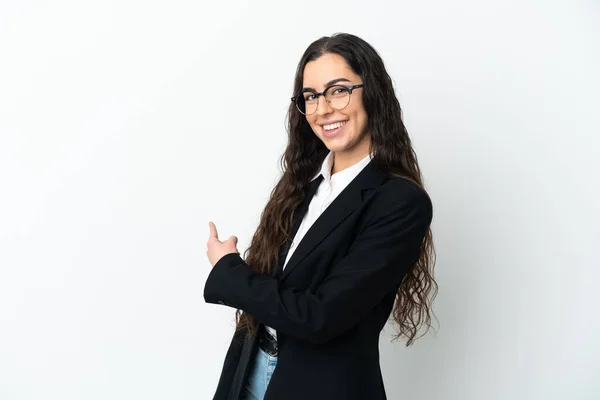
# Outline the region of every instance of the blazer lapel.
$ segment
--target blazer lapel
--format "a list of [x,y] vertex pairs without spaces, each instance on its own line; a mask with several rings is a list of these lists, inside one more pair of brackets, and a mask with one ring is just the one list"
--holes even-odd
[[[295,250],[282,273],[280,279],[284,279],[297,265],[329,235],[331,231],[353,212],[357,207],[361,205],[364,199],[363,192],[379,187],[386,178],[385,173],[374,165],[372,160],[350,183],[325,210],[312,225]],[[307,213],[309,203],[312,199],[312,195],[306,198],[302,205],[306,207],[303,211],[302,217]],[[294,236],[301,222],[301,218],[295,221],[295,227]],[[279,264],[280,268],[286,257],[283,257]],[[284,252],[287,257],[287,250]],[[315,187],[313,193],[317,191]]]
[[[323,175],[319,175],[318,177],[309,183],[309,190],[303,202],[296,208],[293,219],[290,236],[293,240],[305,215],[306,215],[311,200],[323,179]],[[277,276],[280,276],[283,269],[284,263],[290,248],[291,241],[289,241],[280,245],[279,259],[277,269]]]

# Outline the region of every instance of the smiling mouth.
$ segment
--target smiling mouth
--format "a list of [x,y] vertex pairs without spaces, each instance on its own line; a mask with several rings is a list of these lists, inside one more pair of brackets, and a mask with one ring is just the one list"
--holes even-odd
[[340,121],[332,124],[328,124],[322,125],[322,129],[323,129],[326,131],[332,130],[340,127],[346,124],[348,122],[346,121]]
[[323,135],[327,137],[330,137],[335,135],[342,130],[345,125],[346,125],[348,121],[342,121],[331,124],[322,125],[321,128]]

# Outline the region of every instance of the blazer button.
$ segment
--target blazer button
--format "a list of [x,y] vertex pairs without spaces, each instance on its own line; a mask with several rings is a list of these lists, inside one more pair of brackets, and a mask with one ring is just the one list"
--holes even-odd
[[224,302],[220,300],[219,299],[218,304],[223,305],[224,305]]

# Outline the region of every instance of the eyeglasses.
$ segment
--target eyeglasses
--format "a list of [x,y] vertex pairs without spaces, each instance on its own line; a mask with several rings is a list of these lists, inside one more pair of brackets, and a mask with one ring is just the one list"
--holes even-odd
[[363,87],[363,84],[349,86],[336,84],[328,87],[322,92],[317,92],[311,89],[305,89],[297,95],[291,98],[291,101],[295,103],[296,108],[304,115],[312,115],[318,108],[318,101],[320,96],[323,96],[330,107],[339,110],[343,109],[349,104],[351,94],[354,89]]

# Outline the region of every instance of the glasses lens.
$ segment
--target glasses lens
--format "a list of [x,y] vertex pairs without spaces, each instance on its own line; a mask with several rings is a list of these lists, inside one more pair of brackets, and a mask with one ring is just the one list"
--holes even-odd
[[325,97],[332,108],[337,109],[342,109],[346,107],[349,102],[350,96],[349,92],[347,88],[343,86],[333,86],[329,88],[325,94]]
[[318,100],[318,96],[314,93],[309,91],[307,91],[300,94],[296,99],[296,106],[303,114],[308,115],[313,114],[317,109]]
[[303,97],[302,99],[302,95],[300,95],[296,97],[295,101],[295,105],[298,110],[303,114],[306,114],[305,109],[305,103]]

